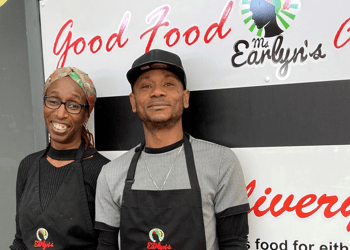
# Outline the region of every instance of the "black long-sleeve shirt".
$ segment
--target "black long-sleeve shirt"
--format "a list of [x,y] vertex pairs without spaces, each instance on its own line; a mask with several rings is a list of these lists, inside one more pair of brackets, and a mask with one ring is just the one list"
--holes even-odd
[[[248,222],[248,213],[242,213],[238,214],[225,217],[216,217],[216,228],[217,232],[219,249],[222,250],[243,250],[247,249],[247,240],[249,231]],[[118,238],[119,228],[112,227],[103,223],[99,223],[99,228],[103,228],[105,230],[99,230],[99,244],[97,250],[119,250],[118,242]]]
[[[95,218],[95,196],[97,179],[102,167],[110,161],[95,150],[96,149],[89,148],[84,153],[83,158],[85,158],[82,163],[84,185],[86,190],[88,205],[92,222]],[[39,179],[40,193],[40,200],[44,210],[48,206],[55,195],[66,176],[69,170],[71,163],[59,168],[55,167],[49,163],[44,156],[40,161],[40,175]],[[29,172],[33,163],[44,151],[40,151],[27,156],[20,163],[17,175],[16,192],[16,231],[15,238],[12,245],[9,248],[13,250],[25,250],[27,249],[22,240],[22,230],[19,225],[18,210],[20,205],[22,193],[24,192]]]

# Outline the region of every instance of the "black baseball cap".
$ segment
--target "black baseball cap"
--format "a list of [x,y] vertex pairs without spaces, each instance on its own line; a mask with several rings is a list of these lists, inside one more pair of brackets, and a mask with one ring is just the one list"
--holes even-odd
[[182,64],[180,57],[176,54],[166,51],[159,49],[153,49],[136,59],[132,65],[132,67],[127,73],[127,78],[130,83],[132,87],[140,75],[150,70],[155,69],[164,69],[170,71],[176,75],[181,81],[183,84],[185,90],[186,88],[186,76]]

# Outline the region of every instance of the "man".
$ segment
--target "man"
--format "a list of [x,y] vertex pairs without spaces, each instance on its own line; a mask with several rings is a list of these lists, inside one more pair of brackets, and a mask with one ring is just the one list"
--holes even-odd
[[117,234],[120,230],[120,244],[122,250],[156,249],[211,250],[246,249],[248,229],[247,212],[249,208],[243,174],[238,159],[229,148],[194,138],[182,131],[182,110],[189,107],[190,92],[186,88],[186,77],[180,58],[175,54],[158,49],[152,50],[138,58],[126,75],[132,87],[130,99],[133,112],[137,112],[143,124],[145,142],[105,166],[98,179],[96,199],[96,228],[100,231],[99,250],[118,249],[118,239]]

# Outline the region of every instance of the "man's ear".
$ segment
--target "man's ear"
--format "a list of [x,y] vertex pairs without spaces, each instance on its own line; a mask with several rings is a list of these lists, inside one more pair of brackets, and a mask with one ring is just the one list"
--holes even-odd
[[184,108],[188,108],[189,106],[190,91],[188,89],[184,89],[186,90],[183,90],[183,104]]
[[136,107],[135,94],[133,93],[132,92],[129,96],[130,103],[132,108],[133,113],[136,113],[137,111]]

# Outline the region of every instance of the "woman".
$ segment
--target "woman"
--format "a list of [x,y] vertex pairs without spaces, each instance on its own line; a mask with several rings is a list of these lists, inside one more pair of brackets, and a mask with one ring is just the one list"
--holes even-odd
[[86,128],[86,124],[93,109],[96,99],[96,92],[93,84],[87,74],[75,68],[65,67],[56,70],[46,81],[43,91],[45,124],[50,136],[50,143],[45,150],[32,154],[23,159],[20,164],[17,177],[16,192],[17,207],[16,216],[16,235],[10,249],[20,250],[25,249],[97,249],[97,238],[93,226],[95,215],[95,194],[97,178],[103,165],[110,161],[95,150],[92,134]]

